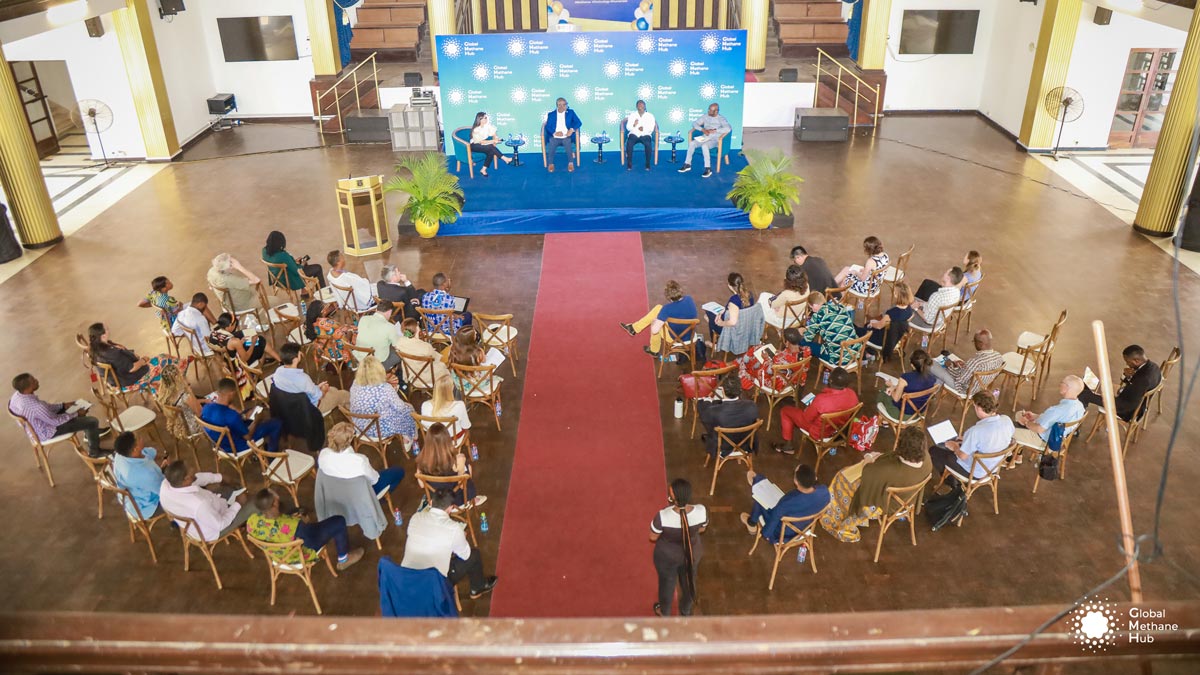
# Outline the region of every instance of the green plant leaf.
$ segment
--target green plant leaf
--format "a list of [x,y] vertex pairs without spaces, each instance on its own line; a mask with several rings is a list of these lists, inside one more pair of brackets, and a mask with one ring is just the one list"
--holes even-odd
[[407,194],[409,198],[402,208],[402,212],[414,222],[425,221],[453,224],[461,214],[465,197],[457,177],[449,172],[446,157],[439,153],[431,152],[418,156],[407,157],[396,164],[396,173],[385,182],[383,188],[384,193],[397,192]]
[[738,173],[733,186],[726,196],[739,208],[748,213],[755,204],[761,209],[776,214],[791,215],[792,205],[799,203],[799,189],[803,179],[791,172],[791,159],[778,150],[767,152],[756,150],[744,150],[750,163]]

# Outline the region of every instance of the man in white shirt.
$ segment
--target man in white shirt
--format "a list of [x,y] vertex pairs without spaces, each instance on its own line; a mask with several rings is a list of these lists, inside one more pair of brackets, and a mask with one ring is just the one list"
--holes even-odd
[[434,494],[429,509],[415,513],[409,521],[405,551],[401,566],[415,570],[437,568],[447,579],[451,585],[455,585],[466,576],[470,579],[470,597],[475,600],[491,592],[499,579],[495,576],[485,576],[479,550],[471,548],[465,533],[466,524],[451,519],[446,510],[455,502],[450,490],[440,490]]
[[188,468],[184,461],[178,460],[164,468],[164,480],[160,488],[159,501],[164,510],[173,515],[192,519],[199,531],[189,530],[188,535],[209,542],[215,541],[226,535],[235,528],[242,526],[258,510],[244,491],[231,501],[227,498],[233,493],[233,488],[221,485],[222,475],[218,473],[197,473]]
[[915,312],[909,323],[927,330],[941,328],[944,321],[940,315],[944,308],[956,305],[961,301],[962,294],[960,288],[964,274],[962,269],[956,266],[947,270],[943,275],[940,288],[936,291],[925,301],[915,298],[911,306]]
[[1009,417],[998,414],[998,402],[989,391],[978,391],[970,398],[979,421],[962,435],[961,440],[947,440],[944,444],[930,448],[930,457],[934,467],[934,475],[939,477],[946,468],[966,478],[974,468],[973,479],[984,478],[1006,459],[1003,455],[976,463],[972,460],[976,454],[995,453],[1005,449],[1011,444],[1015,430],[1013,422]]
[[353,425],[347,422],[342,422],[335,425],[327,434],[328,447],[321,450],[318,459],[318,470],[332,478],[351,479],[364,476],[372,484],[374,493],[377,498],[389,491],[394,491],[405,475],[404,469],[400,467],[387,468],[380,472],[375,470],[365,455],[355,452],[352,446],[356,433]]
[[171,330],[173,335],[181,337],[185,336],[184,327],[195,334],[190,337],[193,349],[207,356],[213,353],[207,339],[211,333],[211,327],[205,315],[208,304],[208,299],[205,293],[195,293],[190,304],[180,311]]
[[327,275],[327,279],[334,293],[334,296],[340,306],[356,311],[364,311],[374,306],[375,302],[371,283],[365,278],[355,273],[345,271],[345,257],[341,251],[333,250],[326,256],[331,268]]
[[629,114],[625,121],[625,126],[627,133],[624,149],[627,170],[632,170],[633,149],[639,144],[643,146],[645,154],[645,170],[649,171],[651,167],[651,156],[654,150],[656,123],[654,115],[646,111],[646,103],[639,99],[636,104],[636,111]]

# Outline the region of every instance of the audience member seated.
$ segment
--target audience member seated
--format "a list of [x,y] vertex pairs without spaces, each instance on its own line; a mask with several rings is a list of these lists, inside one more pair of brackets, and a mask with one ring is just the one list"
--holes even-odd
[[[649,539],[654,545],[653,561],[658,577],[658,601],[652,606],[655,616],[669,615],[677,584],[679,588],[678,608],[680,616],[688,616],[692,614],[695,595],[695,579],[698,565],[703,555],[702,535],[709,524],[706,507],[693,503],[691,483],[684,479],[674,479],[668,489],[668,506],[657,512],[651,523]],[[685,545],[685,536],[690,546]]]
[[435,568],[444,575],[451,586],[457,585],[464,577],[469,579],[471,599],[477,599],[489,594],[498,582],[497,576],[485,576],[482,559],[478,550],[470,546],[465,533],[466,523],[452,520],[447,511],[454,505],[455,498],[449,491],[441,490],[435,492],[427,509],[415,513],[409,520],[404,554],[401,565],[406,568],[416,570]]
[[[264,488],[257,493],[254,500],[259,512],[251,515],[246,523],[246,530],[252,538],[269,543],[288,543],[297,539],[303,542],[302,553],[305,561],[312,561],[332,539],[337,553],[337,570],[344,570],[358,562],[363,556],[363,548],[350,549],[345,518],[341,516],[335,516],[313,523],[311,517],[298,510],[286,515],[281,512],[280,498],[272,489]],[[300,564],[300,559],[285,559],[287,553],[274,549],[270,554],[281,564]]]
[[879,292],[881,279],[890,263],[890,259],[881,241],[876,236],[870,236],[863,240],[863,251],[868,257],[863,266],[851,265],[842,269],[835,278],[835,282],[838,288],[848,285],[850,292],[863,296],[873,296]]
[[356,346],[366,349],[373,349],[375,357],[381,362],[385,370],[392,371],[399,367],[400,358],[394,349],[399,341],[399,335],[392,321],[394,306],[392,302],[382,299],[377,306],[374,313],[361,317],[358,324]]
[[[458,435],[455,439],[455,446],[460,445],[461,439],[471,427],[471,423],[466,405],[463,401],[455,399],[453,381],[448,375],[436,379],[430,399],[421,404],[421,415],[427,417],[454,417],[457,421]],[[422,424],[428,429],[432,424]]]
[[388,489],[393,495],[397,487],[405,476],[405,470],[400,467],[393,467],[378,471],[373,468],[368,457],[355,451],[352,446],[356,434],[354,426],[347,422],[342,422],[333,426],[327,434],[328,446],[320,451],[318,458],[318,469],[325,474],[334,478],[349,479],[364,477],[372,484],[373,492],[377,495]]
[[[422,475],[440,477],[456,477],[472,474],[464,451],[455,449],[454,443],[446,426],[440,423],[435,423],[429,427],[425,437],[426,441],[416,458],[417,469]],[[462,506],[471,500],[477,508],[487,501],[487,496],[477,494],[474,480],[467,480],[465,493],[457,487],[457,483],[452,481],[428,481],[432,490],[451,492],[455,506]]]
[[257,334],[248,338],[244,331],[238,328],[234,315],[227,311],[218,316],[215,327],[208,339],[213,346],[224,350],[237,357],[241,363],[254,366],[264,355],[277,362],[280,360],[279,355],[263,334]]
[[[389,375],[376,357],[369,355],[364,358],[359,367],[355,380],[350,389],[349,410],[354,414],[379,415],[378,429],[372,428],[366,431],[370,435],[380,434],[383,439],[397,435],[402,436],[405,448],[409,447],[417,435],[416,423],[412,416],[413,408],[409,403],[401,399],[397,392],[395,375]],[[362,429],[366,429],[368,421],[355,419],[355,425]]]
[[[762,387],[778,392],[790,386],[788,378],[772,371],[773,366],[794,364],[810,356],[812,352],[807,348],[801,346],[801,334],[797,328],[788,328],[783,330],[784,349],[775,353],[768,359],[764,359],[757,354],[759,347],[751,347],[737,360],[742,388],[747,390]],[[802,388],[806,382],[808,371],[804,370],[800,375],[798,388]]]
[[868,452],[860,463],[845,468],[836,475],[830,486],[832,496],[829,510],[820,519],[822,528],[842,542],[858,542],[862,536],[858,530],[871,520],[881,518],[887,505],[887,489],[909,487],[920,483],[932,474],[932,463],[926,449],[925,432],[917,427],[907,427],[901,430],[897,448],[894,452],[879,453]]
[[854,309],[839,301],[828,300],[817,291],[810,295],[810,306],[813,310],[803,337],[803,346],[809,347],[815,357],[836,365],[840,365],[856,360],[861,346],[856,344],[850,348],[852,353],[843,355],[842,342],[855,339],[857,335],[854,322]]
[[[159,488],[159,501],[163,509],[172,515],[194,520],[199,532],[192,530],[187,535],[210,542],[217,540],[246,523],[250,516],[258,512],[258,508],[244,491],[234,496],[235,486],[222,483],[223,478],[220,473],[194,472],[182,460],[175,460],[163,469],[164,479]],[[177,521],[181,528],[184,524]]]
[[[787,268],[782,290],[776,296],[764,291],[759,295],[758,303],[763,309],[764,322],[778,329],[783,327],[785,307],[789,303],[805,301],[809,292],[809,285],[808,280],[801,266],[794,264]],[[797,311],[794,316],[802,316]],[[788,318],[794,320],[793,316]]]
[[453,593],[444,575],[436,568],[432,567],[420,570],[411,570],[397,564],[387,555],[381,557],[378,566],[378,582],[380,597],[380,611],[384,618],[457,618],[459,614]]
[[[170,463],[166,458],[156,463],[158,450],[152,447],[146,448],[141,439],[131,432],[123,432],[114,440],[114,454],[112,458],[112,469],[117,486],[129,492],[142,517],[148,519],[159,512],[159,495],[164,479],[163,468]],[[137,513],[128,505],[124,505],[131,515]]]
[[[399,336],[395,346],[396,351],[407,355],[432,358],[432,380],[450,377],[449,369],[432,344],[420,338],[420,323],[417,319],[407,318],[397,325]],[[406,359],[408,368],[414,373],[420,373],[425,363],[411,359]],[[408,386],[419,388],[427,388],[433,386],[433,381],[427,382],[408,382]],[[421,377],[429,377],[429,373],[424,373]]]
[[[1067,423],[1082,419],[1086,409],[1084,405],[1079,399],[1080,395],[1086,388],[1081,378],[1074,375],[1067,375],[1060,383],[1058,390],[1061,398],[1059,402],[1047,408],[1039,415],[1026,410],[1017,411],[1014,417],[1019,426],[1014,433],[1014,440],[1026,447],[1043,447],[1049,438],[1051,429],[1055,423]],[[1022,454],[1019,447],[1007,468],[1022,464]]]
[[[735,373],[729,373],[724,378],[712,397],[700,399],[697,403],[699,418],[707,432],[702,439],[705,443],[706,452],[711,456],[716,456],[718,440],[715,428],[738,428],[752,425],[759,417],[757,405],[751,400],[752,394],[742,388],[739,376]],[[745,437],[744,433],[728,434],[729,443],[737,443]],[[752,453],[757,452],[758,435],[747,450]],[[722,456],[729,455],[732,447],[721,447]]]
[[[684,294],[678,282],[670,279],[665,285],[664,294],[667,301],[667,305],[655,305],[642,317],[633,323],[620,323],[621,327],[632,337],[649,328],[650,330],[649,346],[644,348],[647,353],[654,355],[659,353],[664,335],[664,327],[668,319],[687,320],[697,319],[697,307],[692,296]],[[680,339],[687,341],[693,337],[694,331],[689,328],[679,334]],[[698,351],[697,359],[700,363],[705,360]],[[672,330],[681,330],[681,326],[675,325]]]
[[[483,365],[486,358],[486,353],[482,346],[479,334],[473,326],[463,326],[454,336],[448,351],[448,360],[450,365],[477,366]],[[466,395],[468,387],[473,392],[489,393],[485,387],[472,387],[470,383],[464,383],[456,371],[451,370],[451,377],[458,391]],[[500,376],[493,373],[492,377],[494,386],[499,386],[504,379]]]
[[[88,328],[89,351],[94,364],[105,364],[111,367],[117,382],[108,382],[110,386],[126,389],[136,387],[154,392],[161,377],[163,369],[169,365],[177,365],[181,362],[163,353],[152,357],[139,357],[131,350],[117,343],[110,341],[107,328],[101,323],[94,323]],[[184,372],[191,361],[190,357],[183,361],[181,367]]]
[[963,277],[962,300],[969,300],[973,292],[969,289],[969,285],[978,282],[983,276],[981,267],[982,261],[981,255],[978,251],[972,250],[965,255],[963,263],[964,279]]
[[[358,311],[364,311],[374,306],[374,294],[369,280],[355,273],[345,270],[346,260],[344,254],[339,250],[334,249],[327,254],[327,261],[331,267],[328,273],[327,278],[336,300],[339,305],[345,308]],[[350,292],[342,291],[337,287],[349,288]]]
[[325,414],[349,402],[349,392],[331,386],[328,382],[321,382],[318,386],[300,366],[300,346],[289,342],[280,348],[281,366],[274,371],[273,386],[287,393],[305,393],[312,404]]
[[330,361],[335,362],[349,363],[354,356],[348,346],[354,343],[356,331],[353,327],[334,321],[330,316],[338,310],[335,304],[327,304],[320,300],[313,300],[308,303],[305,321],[305,336],[312,341],[321,340],[318,348],[322,350],[322,355]]
[[[727,276],[727,287],[732,293],[721,314],[706,313],[708,320],[711,339],[715,344],[725,327],[732,327],[737,325],[740,311],[749,307],[753,302],[753,294],[741,275],[735,271]],[[736,352],[741,353],[742,349]]]
[[286,284],[292,291],[302,291],[306,286],[300,274],[301,270],[307,276],[317,279],[319,284],[324,285],[324,274],[319,264],[310,264],[308,255],[298,260],[286,251],[286,239],[284,234],[278,231],[271,231],[268,236],[262,252],[262,259],[269,263],[286,265]]
[[[815,470],[807,464],[799,464],[794,472],[793,481],[794,488],[782,496],[773,508],[765,508],[754,499],[751,513],[740,513],[740,519],[750,534],[755,534],[761,526],[761,536],[772,544],[781,543],[782,518],[806,518],[818,514],[829,504],[831,497],[828,487],[819,484]],[[750,469],[747,473],[747,481],[751,487],[767,478],[763,475]],[[802,527],[808,523],[801,523]]]
[[393,303],[403,310],[403,317],[419,319],[419,315],[415,308],[420,306],[421,298],[425,293],[424,289],[416,289],[396,265],[389,264],[383,266],[380,279],[376,287],[376,293],[379,298]]
[[100,437],[110,432],[108,427],[101,427],[97,418],[67,411],[75,402],[53,403],[44,402],[35,393],[40,387],[40,382],[30,373],[21,373],[12,379],[14,393],[10,398],[9,411],[27,420],[38,440],[44,442],[56,436],[69,433],[84,432],[87,439],[89,455],[95,458],[103,456],[110,451],[100,446]]
[[[856,406],[859,402],[858,394],[850,387],[852,380],[850,373],[841,367],[836,367],[831,372],[827,386],[819,392],[805,408],[788,405],[780,407],[780,417],[782,442],[774,445],[773,449],[777,452],[790,455],[795,454],[802,439],[798,439],[793,443],[795,428],[800,427],[813,439],[825,439],[836,430],[822,421],[821,415],[841,411],[846,411]],[[845,422],[844,416],[840,419],[832,419],[832,423]]]
[[923,280],[916,293],[913,305],[918,314],[913,320],[926,327],[933,325],[939,309],[958,304],[962,299],[963,272],[960,267],[955,266],[944,272],[939,283],[929,279]]
[[[233,306],[225,308],[233,313],[251,309],[263,309],[261,299],[254,287],[262,281],[228,253],[220,253],[212,259],[212,265],[207,274],[207,281],[210,286],[219,291],[224,290]],[[223,304],[226,298],[220,298]]]
[[[992,349],[992,335],[989,330],[983,329],[974,334],[973,343],[977,353],[965,362],[946,356],[944,366],[934,362],[930,368],[930,372],[945,385],[968,397],[975,393],[974,373],[988,371],[1003,367],[1004,363],[1003,355]],[[994,375],[982,384],[987,385],[992,383],[999,375]]]
[[165,420],[168,431],[177,439],[185,440],[194,435],[200,433],[201,429],[197,421],[202,411],[203,401],[195,395],[187,379],[176,365],[169,365],[163,369],[159,385],[155,393],[155,397],[160,405],[168,405],[179,408],[180,416],[168,415]]
[[[454,297],[450,292],[452,288],[451,279],[441,271],[433,276],[432,282],[433,288],[422,296],[421,305],[423,309],[455,309]],[[430,316],[429,332],[453,335],[465,325],[472,325],[474,319],[469,311],[454,314],[452,317]]]
[[916,414],[922,410],[929,396],[910,399],[902,413],[899,407],[904,394],[927,391],[938,383],[938,379],[930,371],[933,363],[928,353],[920,348],[910,354],[909,363],[913,370],[901,374],[900,378],[883,377],[886,387],[878,392],[877,402],[883,405],[889,415],[894,419],[902,419],[901,414],[906,417]]
[[[238,387],[234,379],[226,377],[221,379],[217,384],[215,399],[203,406],[200,419],[211,426],[227,428],[234,447],[222,446],[222,451],[232,454],[240,454],[249,448],[247,441],[266,441],[268,452],[278,452],[283,423],[278,419],[259,418],[249,421],[244,417],[245,413],[234,408]],[[219,441],[217,432],[205,431],[214,442]]]
[[[1133,420],[1144,395],[1162,382],[1162,376],[1159,364],[1147,360],[1143,348],[1137,344],[1128,346],[1121,352],[1126,365],[1119,388],[1114,399],[1115,410],[1119,418],[1127,422]],[[1077,399],[1086,406],[1092,404],[1102,407],[1103,401],[1100,391],[1093,391],[1085,385]]]
[[868,343],[880,350],[884,362],[889,362],[897,346],[909,329],[908,324],[914,313],[911,307],[913,299],[910,287],[904,282],[899,282],[895,285],[894,298],[895,305],[880,316],[868,320],[865,326],[854,328],[859,337],[869,332]]
[[[205,355],[211,355],[212,351],[208,343],[208,338],[211,332],[211,325],[208,316],[208,298],[206,294],[198,292],[194,294],[189,305],[185,305],[177,315],[171,329],[172,336],[185,337],[190,340],[193,352]],[[194,338],[186,335],[184,328],[194,334]]]
[[797,245],[792,248],[790,254],[792,263],[801,267],[805,273],[811,291],[819,292],[823,294],[827,289],[839,287],[836,283],[833,275],[824,259],[817,256],[810,255],[803,246]]
[[974,455],[1000,452],[1011,444],[1014,434],[1014,424],[1010,418],[997,412],[999,404],[989,391],[974,392],[970,399],[979,421],[961,435],[961,439],[948,440],[944,444],[932,447],[929,452],[934,469],[934,476],[939,478],[947,467],[960,476],[976,479],[984,478],[1003,461],[1003,457],[981,461],[982,466],[976,465],[974,474],[970,474]]

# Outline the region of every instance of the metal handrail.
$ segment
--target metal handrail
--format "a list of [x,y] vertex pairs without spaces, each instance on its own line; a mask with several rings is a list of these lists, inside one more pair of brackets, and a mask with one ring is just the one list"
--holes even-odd
[[[840,107],[841,93],[843,82],[842,73],[848,74],[854,80],[854,96],[853,101],[854,115],[851,121],[852,126],[857,122],[860,99],[873,105],[873,111],[871,117],[872,126],[876,125],[879,114],[880,92],[878,85],[873,85],[859,76],[822,49],[818,47],[818,60],[816,66],[816,80],[817,86],[814,90],[814,108],[819,107],[819,91],[822,74],[827,74],[836,79],[834,107]],[[828,60],[838,67],[836,71],[828,70],[823,67],[824,60]],[[862,92],[863,88],[873,93],[874,97],[869,97]]]
[[[353,80],[353,93],[355,100],[355,108],[357,112],[362,109],[360,91],[360,83],[371,82],[377,92],[379,86],[378,71],[376,60],[377,52],[373,52],[370,56],[340,77],[331,87],[323,91],[318,92],[316,99],[316,114],[320,131],[324,133],[339,133],[344,131],[344,125],[341,100],[350,94],[350,90],[340,91],[339,87],[348,80]],[[326,109],[325,102],[328,95],[333,95],[334,111],[338,120],[338,126],[336,131],[326,130],[323,123],[330,115],[324,115]],[[371,67],[370,79],[365,76],[360,80],[359,71],[365,68],[369,63]]]

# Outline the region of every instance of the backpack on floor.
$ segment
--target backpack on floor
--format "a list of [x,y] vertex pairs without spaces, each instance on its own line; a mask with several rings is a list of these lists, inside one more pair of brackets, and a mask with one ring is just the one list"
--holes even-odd
[[859,417],[851,423],[849,435],[849,445],[853,448],[864,453],[870,450],[878,435],[880,427],[880,420],[877,414],[870,417]]
[[932,526],[932,532],[952,524],[957,524],[968,515],[966,492],[958,481],[954,479],[951,491],[944,495],[936,495],[928,499],[924,505],[924,512]]

